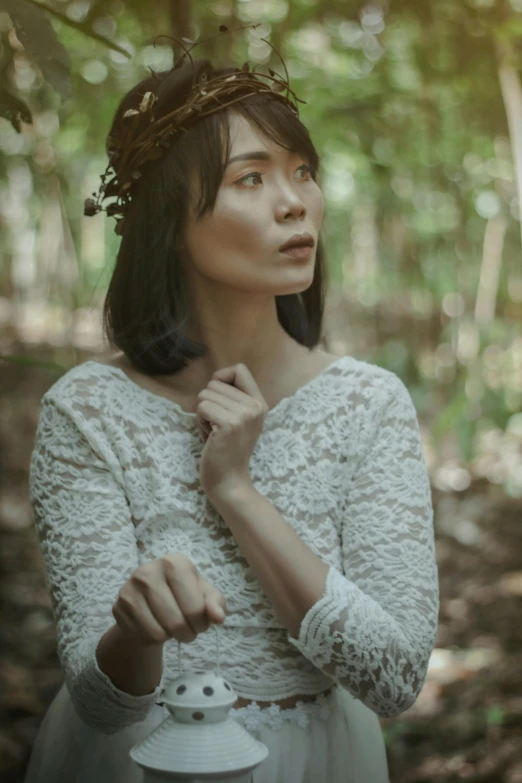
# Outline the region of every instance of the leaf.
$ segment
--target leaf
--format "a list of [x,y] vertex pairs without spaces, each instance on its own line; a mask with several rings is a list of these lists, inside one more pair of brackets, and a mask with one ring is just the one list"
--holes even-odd
[[32,123],[32,117],[29,109],[24,102],[12,95],[6,90],[0,90],[0,116],[4,117],[10,121],[14,129],[19,133],[21,132],[21,120],[27,123]]
[[486,721],[488,725],[493,725],[495,726],[502,725],[505,713],[502,707],[497,705],[496,705],[486,708]]
[[93,199],[87,198],[84,202],[84,216],[93,216],[99,211],[99,207]]
[[44,11],[60,20],[61,23],[79,31],[86,36],[102,43],[107,47],[131,59],[132,55],[126,50],[111,41],[103,36],[98,34],[91,29],[86,22],[77,22],[69,18],[62,13],[49,6],[43,2],[36,2],[36,0],[0,0],[0,4],[6,8],[8,4],[16,6],[23,2],[27,3],[33,7]]
[[56,34],[49,20],[43,10],[32,5],[26,0],[2,0],[2,6],[9,14],[15,27],[17,36],[25,50],[39,67],[45,79],[54,87],[65,101],[72,96],[72,86],[70,72],[71,62],[69,54],[57,38]]
[[140,113],[144,113],[148,111],[154,104],[157,99],[155,95],[152,91],[147,91],[144,95],[140,103],[139,108]]
[[116,175],[110,182],[105,184],[105,197],[115,196],[118,194],[120,186]]

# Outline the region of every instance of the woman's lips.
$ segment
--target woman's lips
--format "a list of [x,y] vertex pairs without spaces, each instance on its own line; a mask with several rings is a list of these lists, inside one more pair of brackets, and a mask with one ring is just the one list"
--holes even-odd
[[294,258],[303,259],[308,258],[313,252],[314,248],[308,245],[303,245],[299,246],[295,246],[279,252],[290,256]]

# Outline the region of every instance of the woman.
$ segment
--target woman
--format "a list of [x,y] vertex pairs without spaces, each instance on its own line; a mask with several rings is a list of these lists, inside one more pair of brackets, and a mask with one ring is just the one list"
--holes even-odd
[[[239,696],[231,715],[268,747],[270,756],[253,772],[253,783],[387,783],[389,776],[379,716],[395,716],[412,706],[422,688],[436,635],[439,601],[430,489],[414,405],[402,381],[390,371],[348,356],[337,357],[319,349],[324,305],[324,270],[320,236],[324,200],[318,183],[319,158],[307,131],[289,105],[268,90],[251,94],[190,124],[162,156],[141,167],[119,227],[122,241],[105,303],[105,332],[118,353],[106,362],[90,360],[69,371],[45,393],[31,465],[31,496],[57,628],[59,656],[66,680],[43,718],[24,783],[141,781],[141,771],[128,756],[132,746],[150,734],[168,714],[160,699],[161,687],[178,676],[178,644],[183,641],[183,669],[209,671],[217,664],[214,634],[203,633],[214,622],[220,637],[220,673]],[[234,69],[215,71],[202,60],[164,76],[154,114],[156,120],[187,104],[204,71],[209,79]],[[125,112],[148,100],[158,83],[151,76],[129,91],[117,110],[109,138],[125,138],[118,130]],[[207,615],[184,613],[186,593],[197,594]],[[297,235],[309,243],[308,251],[285,252],[282,246]]]

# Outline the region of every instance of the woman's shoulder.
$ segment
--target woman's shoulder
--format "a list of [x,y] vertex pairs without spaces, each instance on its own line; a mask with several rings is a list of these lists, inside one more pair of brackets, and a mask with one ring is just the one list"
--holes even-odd
[[93,362],[102,365],[115,367],[123,369],[125,361],[126,361],[125,356],[122,352],[118,352],[113,354],[109,356],[105,356],[92,358],[83,363]]
[[343,399],[350,416],[357,410],[362,422],[361,431],[372,432],[372,425],[381,419],[385,411],[400,413],[401,411],[410,416],[414,408],[412,397],[404,381],[394,371],[367,360],[346,355],[346,361],[341,361],[340,366],[333,361],[333,366],[339,367],[339,384],[333,399]]
[[42,402],[51,401],[65,405],[72,405],[76,407],[87,406],[92,409],[101,408],[107,403],[112,394],[110,381],[111,377],[110,365],[107,360],[95,358],[89,358],[63,372],[58,379],[54,381],[42,397]]
[[331,365],[339,367],[339,375],[349,379],[349,386],[353,391],[369,401],[387,397],[396,390],[398,386],[405,386],[399,376],[391,370],[372,362],[348,354],[340,357],[326,352],[321,352],[320,361],[325,368]]

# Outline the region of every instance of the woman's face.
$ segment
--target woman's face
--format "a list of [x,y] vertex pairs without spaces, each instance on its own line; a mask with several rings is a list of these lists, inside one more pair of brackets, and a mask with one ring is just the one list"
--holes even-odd
[[[275,295],[298,293],[307,289],[312,284],[317,248],[317,240],[322,220],[324,203],[322,192],[312,177],[306,160],[268,140],[240,114],[232,113],[230,117],[231,149],[228,165],[218,192],[214,210],[197,222],[191,207],[184,237],[184,246],[189,259],[187,270],[189,277],[201,281],[212,281],[212,289],[217,292],[216,283],[245,292]],[[315,245],[307,259],[296,259],[280,252],[278,248],[293,235],[306,232],[312,235]],[[233,160],[236,156],[260,152],[267,157],[263,159]]]

